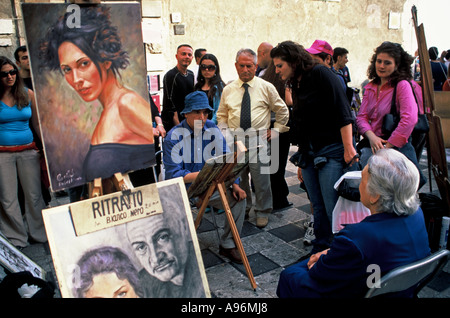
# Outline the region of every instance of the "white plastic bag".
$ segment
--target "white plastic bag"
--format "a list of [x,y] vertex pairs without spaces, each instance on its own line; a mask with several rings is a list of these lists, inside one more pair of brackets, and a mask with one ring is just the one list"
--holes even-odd
[[[340,196],[337,202],[333,211],[332,228],[332,232],[335,233],[339,232],[346,224],[351,224],[358,223],[363,220],[366,216],[370,215],[370,210],[363,205],[360,201],[352,201]],[[350,180],[356,184],[360,182],[361,176],[361,171],[352,171],[346,173],[335,183],[334,187],[337,191],[341,182],[345,179]]]
[[370,214],[370,210],[364,206],[361,202],[357,201],[353,201],[346,199],[342,197],[339,197],[334,209],[333,211],[332,230],[334,234],[338,232],[347,224],[351,224],[358,223]]

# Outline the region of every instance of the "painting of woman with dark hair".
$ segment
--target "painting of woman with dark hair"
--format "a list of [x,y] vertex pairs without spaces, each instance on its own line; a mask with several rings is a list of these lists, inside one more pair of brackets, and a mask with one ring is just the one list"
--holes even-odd
[[[100,102],[101,112],[91,134],[89,147],[82,164],[82,182],[89,182],[97,178],[105,179],[111,177],[117,172],[124,173],[142,169],[155,164],[155,155],[150,105],[148,99],[148,94],[140,94],[123,84],[121,72],[129,66],[131,58],[122,43],[118,27],[112,25],[111,19],[110,6],[104,5],[79,6],[80,14],[79,27],[75,26],[68,22],[74,17],[71,11],[67,12],[47,28],[45,36],[40,37],[39,45],[34,52],[39,62],[39,73],[60,71],[71,88],[78,96],[78,102],[87,103]],[[143,54],[142,42],[139,44]],[[61,84],[60,88],[65,89]],[[141,67],[145,70],[145,65]]]
[[73,277],[74,293],[75,297],[82,298],[139,298],[143,297],[143,291],[141,287],[137,271],[129,257],[123,251],[115,247],[104,246],[87,251],[79,260]]

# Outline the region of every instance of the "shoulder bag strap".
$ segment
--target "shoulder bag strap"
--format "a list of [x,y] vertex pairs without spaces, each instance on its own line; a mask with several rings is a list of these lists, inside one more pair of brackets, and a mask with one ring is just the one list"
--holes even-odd
[[396,108],[396,93],[398,82],[394,88],[393,93],[393,94],[391,102],[391,108],[390,113],[395,116],[396,115],[398,115]]
[[[390,113],[394,115],[397,115],[396,102],[396,96],[397,84],[394,88],[393,95],[391,103],[391,109]],[[409,80],[408,82],[411,87],[413,95],[415,99],[417,107],[418,115],[420,114],[418,102],[417,97],[414,90],[412,83]]]
[[418,112],[418,116],[420,113],[419,108],[420,110],[416,94],[414,90],[414,88],[411,82],[409,80],[408,82],[410,85],[415,99],[417,107]]

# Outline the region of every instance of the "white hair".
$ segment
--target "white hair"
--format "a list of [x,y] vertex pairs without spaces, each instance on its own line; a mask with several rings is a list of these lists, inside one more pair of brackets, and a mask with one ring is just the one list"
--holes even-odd
[[367,191],[373,195],[379,194],[380,198],[378,202],[378,211],[383,212],[395,213],[398,215],[411,215],[419,208],[420,204],[417,192],[419,183],[419,172],[417,168],[408,158],[398,151],[393,149],[381,149],[371,156],[368,162],[368,166],[369,178],[367,186]]

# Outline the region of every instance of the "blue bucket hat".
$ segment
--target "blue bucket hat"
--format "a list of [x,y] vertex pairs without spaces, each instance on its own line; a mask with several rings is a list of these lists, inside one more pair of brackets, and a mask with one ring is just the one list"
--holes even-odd
[[209,104],[208,98],[205,92],[201,91],[196,91],[189,94],[185,97],[185,107],[181,112],[183,115],[187,113],[189,113],[195,110],[209,109],[207,110],[212,111],[214,111],[213,110]]

